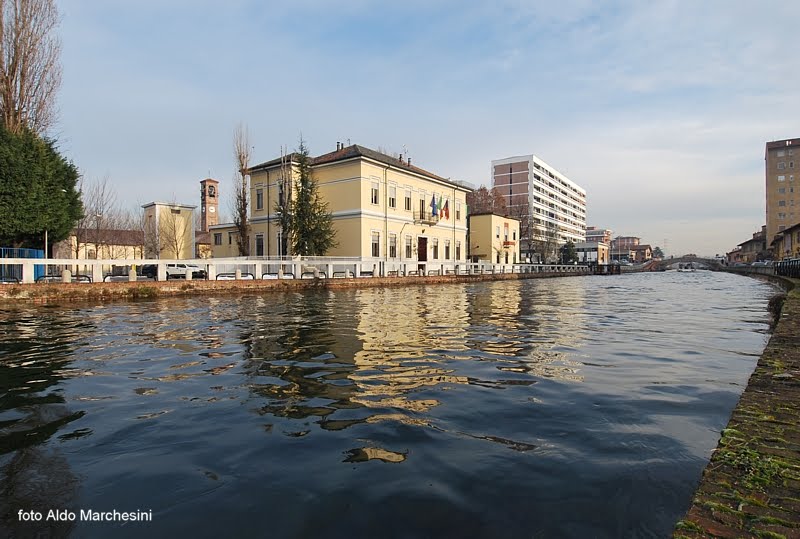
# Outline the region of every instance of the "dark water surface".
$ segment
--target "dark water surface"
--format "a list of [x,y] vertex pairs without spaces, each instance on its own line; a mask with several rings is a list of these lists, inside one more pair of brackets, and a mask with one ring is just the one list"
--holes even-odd
[[[767,339],[767,301],[775,289],[761,282],[727,273],[669,273],[372,289],[278,293],[238,298],[198,298],[59,307],[23,307],[0,310],[0,535],[25,537],[42,528],[56,536],[94,537],[665,537],[687,508],[702,471]],[[152,511],[152,522],[100,523],[83,521],[19,523],[18,509]]]

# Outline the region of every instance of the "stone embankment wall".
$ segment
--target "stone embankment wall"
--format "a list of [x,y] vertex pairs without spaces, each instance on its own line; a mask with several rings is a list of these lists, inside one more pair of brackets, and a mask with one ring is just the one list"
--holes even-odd
[[455,283],[556,277],[579,276],[583,273],[509,273],[499,274],[390,277],[374,277],[339,279],[231,280],[219,281],[189,280],[87,283],[19,284],[0,285],[0,303],[40,303],[89,300],[116,300],[186,296],[202,296],[253,293],[306,289],[327,289],[421,285],[443,283]]
[[778,301],[770,304],[779,318],[769,342],[760,359],[705,471],[687,514],[676,526],[674,537],[709,537],[738,538],[743,537],[800,538],[800,287],[795,286],[800,281],[783,279],[790,289],[781,308]]

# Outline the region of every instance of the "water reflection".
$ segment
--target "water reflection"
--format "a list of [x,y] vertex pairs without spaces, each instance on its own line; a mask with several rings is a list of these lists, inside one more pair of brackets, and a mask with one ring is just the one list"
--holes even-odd
[[[668,275],[560,279],[374,289],[274,293],[236,298],[191,298],[91,306],[77,310],[11,311],[0,314],[0,429],[3,515],[10,516],[9,499],[18,505],[43,503],[26,486],[39,474],[53,479],[44,492],[66,506],[137,509],[130,504],[153,507],[157,517],[146,532],[164,536],[195,531],[225,536],[301,536],[316,529],[334,537],[391,530],[402,536],[420,536],[438,529],[451,534],[574,536],[663,535],[672,529],[762,346],[768,286],[734,276],[691,275],[685,279]],[[78,524],[73,533],[83,537],[142,535],[142,527],[93,528]],[[669,307],[653,308],[652,298],[673,298]]]
[[[58,387],[59,383],[79,374],[72,366],[75,343],[73,336],[78,332],[95,330],[91,324],[63,318],[59,315],[51,316],[47,310],[42,315],[33,310],[0,311],[0,446],[0,532],[5,528],[6,536],[24,535],[17,518],[18,511],[44,507],[73,508],[79,482],[68,462],[56,449],[47,449],[46,444],[57,432],[62,432],[58,439],[65,441],[91,435],[91,428],[67,430],[70,424],[84,416],[86,412],[70,407]],[[47,534],[58,536],[67,534],[73,526],[70,522],[50,522],[44,527]]]

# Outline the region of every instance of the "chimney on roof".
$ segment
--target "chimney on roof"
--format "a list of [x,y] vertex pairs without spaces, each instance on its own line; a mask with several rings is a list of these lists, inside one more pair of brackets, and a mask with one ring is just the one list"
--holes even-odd
[[341,149],[341,142],[337,141],[336,146],[336,151],[340,151]]
[[403,163],[403,154],[401,154],[403,153],[399,154],[399,159],[400,163]]
[[409,156],[407,159],[407,163],[410,167],[411,165],[411,159]]

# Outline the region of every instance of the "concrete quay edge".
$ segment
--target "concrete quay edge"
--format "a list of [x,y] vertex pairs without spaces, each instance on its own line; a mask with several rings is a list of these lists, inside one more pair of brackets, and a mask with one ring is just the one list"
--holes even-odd
[[544,278],[585,276],[590,273],[543,272],[539,273],[504,273],[468,275],[345,278],[311,279],[223,280],[217,281],[195,280],[141,281],[129,282],[4,284],[0,286],[0,305],[16,304],[61,303],[69,301],[105,301],[151,299],[173,297],[236,295],[307,289],[335,289],[403,286]]
[[800,280],[773,276],[753,275],[777,284],[787,291],[782,307],[771,304],[777,324],[741,396],[701,478],[688,511],[676,525],[673,534],[674,538],[800,538],[800,285]]

